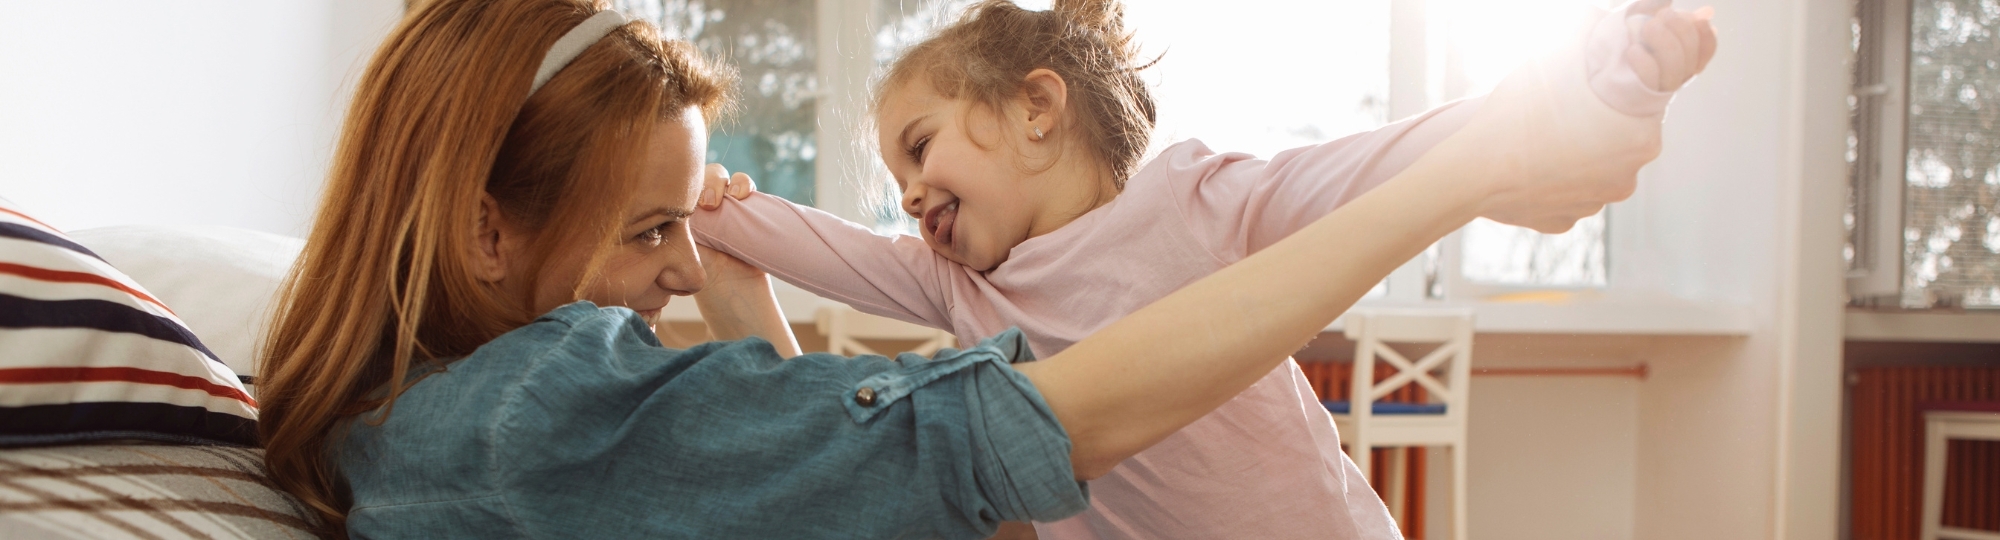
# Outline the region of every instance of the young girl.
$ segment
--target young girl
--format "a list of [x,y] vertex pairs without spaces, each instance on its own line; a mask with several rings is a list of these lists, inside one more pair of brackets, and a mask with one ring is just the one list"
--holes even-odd
[[[1372,132],[1280,153],[1267,161],[1240,154],[1216,154],[1195,140],[1174,145],[1142,168],[1139,162],[1153,126],[1154,105],[1134,68],[1138,62],[1114,0],[1057,0],[1048,12],[1023,11],[1005,0],[989,0],[907,53],[892,66],[880,87],[875,110],[882,159],[903,191],[902,209],[918,221],[922,238],[876,236],[863,227],[771,196],[748,196],[741,184],[712,174],[702,213],[694,220],[696,239],[791,282],[864,311],[952,331],[965,343],[1018,326],[1037,355],[1059,354],[1106,325],[1276,243],[1405,170],[1479,114],[1540,114],[1496,109],[1490,98],[1453,104]],[[1398,538],[1384,506],[1340,447],[1334,427],[1296,365],[1288,360],[1233,400],[1092,482],[1091,509],[1076,518],[1034,525],[1043,538]],[[1525,83],[1594,88],[1564,108],[1616,108],[1631,118],[1656,122],[1670,95],[1704,66],[1714,48],[1706,11],[1691,16],[1650,0],[1604,17],[1586,45],[1568,53],[1588,58],[1516,74]],[[1203,307],[1223,317],[1249,317],[1275,306],[1233,298]],[[1493,215],[1499,220],[1557,232],[1570,226]],[[1216,329],[1191,325],[1182,332],[1209,336]],[[1142,404],[1172,396],[1163,389],[1140,399]],[[722,205],[716,191],[747,198]]]
[[[1552,110],[1519,117],[1483,115],[1395,179],[1261,252],[1103,328],[1039,362],[1009,366],[1032,358],[1015,331],[931,359],[798,355],[762,274],[724,256],[699,257],[688,231],[709,119],[725,104],[728,72],[704,64],[688,43],[661,41],[652,27],[579,0],[433,0],[410,13],[376,54],[357,89],[315,225],[279,301],[260,370],[261,432],[271,478],[322,515],[328,534],[373,538],[644,537],[701,538],[975,538],[991,534],[999,521],[1057,520],[1087,507],[1083,483],[1219,406],[1272,369],[1403,260],[1479,214],[1563,226],[1630,192],[1636,170],[1658,153],[1659,125],[1586,110]],[[697,294],[712,328],[729,341],[676,351],[661,347],[643,321],[677,295]],[[1523,91],[1494,101],[1534,106],[1537,92]],[[1240,314],[1210,309],[1231,302],[1260,307]],[[1552,124],[1563,113],[1582,122]]]

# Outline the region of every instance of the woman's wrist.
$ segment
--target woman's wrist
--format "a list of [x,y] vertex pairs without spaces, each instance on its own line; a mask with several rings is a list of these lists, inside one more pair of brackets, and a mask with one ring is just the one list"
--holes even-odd
[[720,340],[735,340],[756,336],[771,342],[782,356],[789,357],[801,354],[796,339],[777,304],[774,291],[766,273],[729,255],[703,246],[698,249],[709,279],[702,289],[694,294],[697,306],[709,328],[712,338]]

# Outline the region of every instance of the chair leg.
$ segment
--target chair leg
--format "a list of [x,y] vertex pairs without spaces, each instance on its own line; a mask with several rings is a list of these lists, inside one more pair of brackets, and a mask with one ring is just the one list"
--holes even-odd
[[1407,495],[1408,481],[1405,451],[1407,447],[1389,447],[1388,457],[1386,461],[1387,477],[1383,480],[1382,489],[1383,497],[1394,520],[1400,524],[1406,520],[1408,513]]
[[1948,439],[1939,422],[1929,421],[1926,426],[1924,467],[1920,531],[1920,540],[1939,540],[1941,531],[1942,505]]
[[1461,441],[1448,447],[1452,457],[1453,472],[1452,501],[1452,532],[1454,540],[1467,540],[1469,527],[1467,508],[1467,497],[1468,475],[1466,445]]
[[1371,487],[1375,484],[1372,475],[1372,448],[1361,438],[1357,437],[1354,441],[1348,441],[1348,453],[1361,473],[1364,479]]

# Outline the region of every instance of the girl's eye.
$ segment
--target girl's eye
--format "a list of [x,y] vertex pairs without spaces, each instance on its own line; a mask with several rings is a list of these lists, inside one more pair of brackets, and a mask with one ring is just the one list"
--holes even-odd
[[663,242],[665,237],[665,231],[674,223],[670,221],[644,231],[638,234],[635,238],[636,241],[651,246],[657,246]]
[[906,151],[911,160],[919,164],[923,163],[924,154],[930,140],[930,136],[926,136],[915,141]]

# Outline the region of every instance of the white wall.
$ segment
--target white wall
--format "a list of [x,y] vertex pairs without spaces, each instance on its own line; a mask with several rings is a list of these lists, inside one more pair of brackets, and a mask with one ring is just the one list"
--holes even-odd
[[[1561,538],[1604,540],[1628,540],[1634,537],[1640,388],[1646,382],[1629,376],[1476,376],[1472,383],[1468,441],[1469,492],[1471,533],[1480,540],[1535,540]],[[1673,338],[1618,336],[1483,335],[1476,337],[1475,364],[1480,368],[1627,368],[1641,363],[1644,348]],[[1432,464],[1430,538],[1444,538],[1448,470],[1437,466],[1447,463],[1440,452]]]
[[1847,22],[1852,3],[1839,0],[1714,0],[1723,46],[1698,87],[1679,98],[1667,129],[1667,148],[1645,189],[1654,213],[1691,221],[1678,230],[1656,235],[1666,263],[1682,267],[1675,287],[1742,299],[1756,322],[1749,337],[1739,342],[1689,342],[1648,351],[1654,375],[1641,389],[1636,528],[1638,539],[1835,538],[1838,533],[1839,380],[1843,265],[1840,258],[1841,204],[1844,174]]
[[54,226],[71,230],[117,224],[190,224],[227,225],[302,237],[322,182],[351,79],[401,14],[401,0],[174,1],[114,0],[87,3],[12,2],[0,22],[0,168],[0,195],[24,206]]

